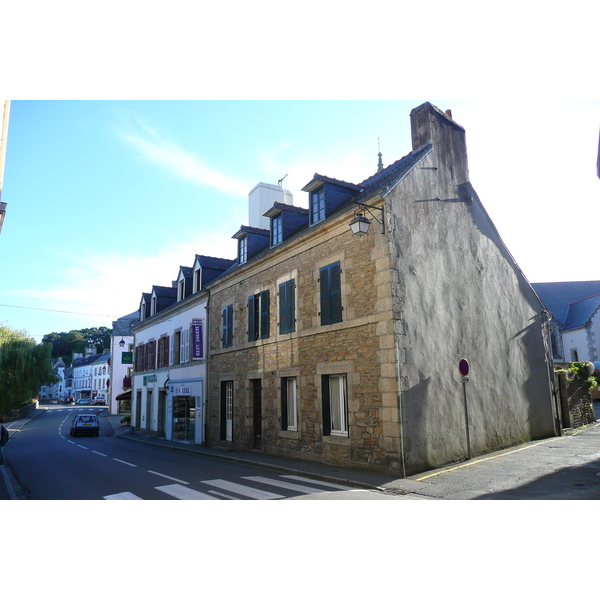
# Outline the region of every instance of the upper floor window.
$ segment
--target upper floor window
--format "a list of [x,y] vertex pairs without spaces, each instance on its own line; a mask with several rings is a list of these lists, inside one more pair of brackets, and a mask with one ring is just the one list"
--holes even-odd
[[229,347],[233,345],[233,305],[230,305],[222,309],[222,347]]
[[313,224],[323,220],[325,217],[325,199],[324,188],[320,188],[320,189],[310,194],[310,220],[311,224]]
[[271,246],[276,246],[282,242],[282,214],[280,213],[271,219]]
[[286,334],[295,331],[295,324],[296,320],[295,315],[295,280],[292,279],[279,285],[279,334]]
[[337,262],[320,269],[320,292],[321,310],[320,314],[321,318],[321,325],[326,325],[342,321],[342,313],[343,309],[341,295],[341,272],[340,263]]
[[178,301],[184,300],[185,296],[185,279],[182,277],[178,282]]
[[153,296],[151,299],[151,316],[155,315],[157,311],[157,300],[156,296]]
[[247,244],[248,240],[247,236],[246,236],[239,239],[238,255],[240,264],[244,264],[247,260],[247,250],[248,252]]
[[248,298],[248,341],[254,341],[260,339],[264,339],[269,337],[269,290],[265,290]]

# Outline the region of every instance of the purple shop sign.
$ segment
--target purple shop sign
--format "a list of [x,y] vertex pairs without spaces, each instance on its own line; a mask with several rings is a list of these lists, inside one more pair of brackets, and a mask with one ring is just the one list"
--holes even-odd
[[191,327],[192,333],[192,360],[199,360],[203,359],[203,319],[192,319],[192,323]]

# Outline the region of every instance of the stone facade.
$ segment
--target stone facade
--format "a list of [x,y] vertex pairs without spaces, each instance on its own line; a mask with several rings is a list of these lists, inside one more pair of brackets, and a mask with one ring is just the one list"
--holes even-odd
[[[306,231],[284,248],[274,248],[262,257],[224,277],[211,287],[210,338],[209,444],[221,444],[219,396],[221,381],[234,381],[233,426],[232,446],[251,449],[255,443],[255,381],[259,380],[262,425],[259,439],[263,451],[321,460],[338,464],[377,467],[397,464],[399,441],[389,258],[387,238],[379,233],[372,233],[362,239],[354,239],[348,227],[348,216],[345,214]],[[347,378],[349,436],[323,435],[322,375],[345,374]],[[329,325],[320,325],[319,268],[338,261],[341,265],[343,321]],[[247,297],[269,289],[270,334],[268,338],[247,342]],[[294,332],[280,335],[278,325],[278,285],[293,278],[296,284],[296,323]],[[298,431],[282,429],[281,378],[295,377],[297,381]],[[234,306],[234,344],[228,348],[221,348],[221,309],[230,304]]]

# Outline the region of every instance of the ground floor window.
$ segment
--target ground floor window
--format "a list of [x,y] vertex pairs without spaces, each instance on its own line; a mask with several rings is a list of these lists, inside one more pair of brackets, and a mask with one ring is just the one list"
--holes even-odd
[[322,375],[322,382],[323,418],[323,435],[329,435],[348,436],[348,411],[347,388],[347,378],[346,374],[336,374],[334,375]]
[[298,427],[297,416],[297,383],[295,377],[281,378],[282,421],[282,430],[297,431]]

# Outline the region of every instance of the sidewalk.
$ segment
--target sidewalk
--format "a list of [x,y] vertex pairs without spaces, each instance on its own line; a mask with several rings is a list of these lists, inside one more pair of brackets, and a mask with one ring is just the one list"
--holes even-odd
[[[471,460],[405,478],[397,478],[354,468],[346,468],[305,460],[265,454],[258,451],[212,448],[148,437],[132,431],[130,427],[121,424],[121,417],[101,414],[100,418],[108,421],[117,437],[133,442],[147,444],[208,457],[217,460],[225,460],[323,480],[328,482],[360,488],[377,489],[388,493],[406,495],[416,498],[439,499],[600,499],[600,422],[579,430],[567,431],[563,436],[534,441],[500,451],[476,457]],[[0,469],[0,499],[17,499],[18,489],[11,492],[10,470],[5,463]],[[39,409],[25,420],[35,419],[45,409]],[[26,423],[14,423],[5,425],[21,427]]]

